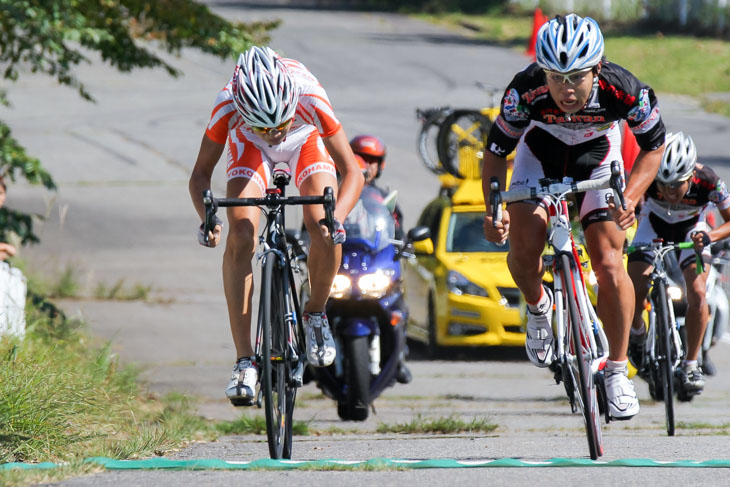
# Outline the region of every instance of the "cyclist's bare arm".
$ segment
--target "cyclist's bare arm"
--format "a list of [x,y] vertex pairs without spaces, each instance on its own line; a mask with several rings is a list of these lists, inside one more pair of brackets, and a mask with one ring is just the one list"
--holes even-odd
[[490,183],[492,177],[497,177],[502,191],[506,189],[507,162],[505,158],[497,156],[489,151],[485,151],[484,156],[482,170],[482,182],[484,198],[487,205],[487,210],[484,223],[485,235],[488,240],[494,242],[504,242],[508,236],[509,224],[509,215],[507,211],[503,209],[502,218],[502,222],[497,222],[496,227],[494,224],[490,204],[489,205],[491,192]]
[[[723,218],[724,223],[716,228],[708,232],[711,242],[715,242],[730,237],[730,207],[728,208],[718,210]],[[701,251],[704,245],[701,245],[701,236],[693,236],[692,238],[699,250]]]
[[610,205],[614,220],[624,230],[631,226],[635,219],[635,209],[637,204],[640,200],[655,178],[659,167],[664,149],[664,145],[652,151],[640,151],[635,161],[624,193],[625,197],[626,209],[620,207],[616,208],[616,205]]
[[337,197],[335,216],[340,222],[344,221],[349,213],[356,203],[360,195],[364,183],[364,179],[344,131],[341,126],[340,129],[332,135],[322,139],[327,150],[334,162],[336,167],[342,178]]
[[[205,209],[202,199],[202,194],[204,190],[210,189],[211,180],[213,171],[223,152],[226,144],[220,144],[212,140],[205,134],[202,139],[198,156],[189,181],[189,190],[195,209],[198,214],[202,222],[205,218]],[[216,225],[214,231],[209,234],[210,247],[214,247],[219,243],[222,229],[220,225]]]

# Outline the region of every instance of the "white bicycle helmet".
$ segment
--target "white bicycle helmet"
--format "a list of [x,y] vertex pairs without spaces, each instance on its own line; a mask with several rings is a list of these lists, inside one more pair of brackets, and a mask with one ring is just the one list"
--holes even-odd
[[536,61],[541,68],[552,71],[563,73],[586,69],[595,66],[601,61],[604,50],[604,43],[602,34],[596,21],[589,17],[583,18],[575,14],[569,14],[564,17],[558,16],[542,26],[538,32],[536,46]]
[[256,127],[277,127],[294,116],[298,101],[298,94],[293,78],[277,53],[270,48],[254,46],[240,55],[234,73],[232,86],[233,100],[236,107],[246,124]]
[[665,147],[658,173],[656,179],[660,182],[668,184],[689,179],[692,176],[697,158],[696,148],[691,136],[686,136],[681,132],[675,133],[668,133],[665,138]]

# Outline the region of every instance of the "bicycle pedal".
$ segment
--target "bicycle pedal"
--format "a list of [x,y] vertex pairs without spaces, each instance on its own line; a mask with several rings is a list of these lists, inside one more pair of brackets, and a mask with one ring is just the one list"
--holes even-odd
[[230,400],[231,404],[235,407],[249,407],[253,405],[254,403],[254,399],[252,398],[230,398]]
[[291,381],[291,387],[303,387],[303,381],[304,371],[305,367],[303,362],[298,362],[296,369],[292,370]]

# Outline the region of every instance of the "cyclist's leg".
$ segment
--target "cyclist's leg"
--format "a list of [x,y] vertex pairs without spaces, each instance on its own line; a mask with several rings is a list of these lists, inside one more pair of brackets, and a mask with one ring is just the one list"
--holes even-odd
[[[540,299],[543,292],[542,287],[542,277],[545,272],[541,255],[544,249],[548,217],[545,208],[539,205],[538,201],[513,203],[508,206],[510,221],[509,235],[510,249],[507,260],[512,277],[528,303],[537,303]],[[510,184],[510,189],[534,186],[538,185],[540,179],[545,177],[543,166],[527,144],[521,141],[517,148],[513,172]]]
[[[305,304],[305,312],[320,312],[324,311],[332,282],[339,267],[341,252],[341,246],[334,246],[330,237],[324,237],[320,229],[319,221],[325,217],[324,208],[320,205],[303,205],[303,212],[304,222],[311,239],[310,253],[307,260],[308,265],[311,295],[310,293],[309,302]],[[337,186],[336,169],[317,132],[313,131],[298,152],[293,170],[296,176],[296,183],[301,195],[308,196],[321,196],[327,186],[331,187],[337,192]]]
[[545,246],[545,240],[547,225],[547,214],[544,208],[536,204],[530,203],[514,203],[509,205],[510,225],[509,235],[510,249],[507,259],[510,272],[516,284],[525,297],[527,303],[538,303],[542,293],[542,277],[545,271],[541,256]]
[[[253,286],[252,263],[256,242],[257,229],[261,211],[256,207],[231,207],[226,210],[229,226],[223,261],[223,279],[231,329],[238,358],[253,356],[253,350],[251,344],[251,317]],[[226,195],[231,198],[252,197],[261,197],[268,185],[269,169],[265,155],[252,144],[247,143],[239,155],[237,144],[229,144],[229,160],[235,161],[227,168],[228,181]]]
[[699,352],[709,318],[709,311],[706,296],[706,281],[709,274],[710,266],[706,265],[703,273],[698,275],[694,254],[690,249],[691,255],[687,256],[680,260],[686,285],[688,307],[686,313],[685,323],[687,334],[687,353],[686,360],[691,361],[696,361],[698,357]]
[[[304,222],[311,239],[308,264],[310,291],[309,301],[304,304],[304,314],[303,319],[307,344],[307,351],[310,363],[315,366],[329,366],[335,358],[335,346],[333,337],[324,311],[332,282],[340,264],[341,254],[341,245],[335,246],[329,236],[325,237],[320,228],[319,221],[325,217],[324,208],[320,205],[304,205],[303,210]],[[319,196],[323,194],[325,187],[329,186],[336,190],[337,183],[335,167],[316,131],[313,131],[290,163],[295,163],[295,180],[301,194],[305,196]]]
[[[652,263],[652,255],[647,252],[634,252],[628,256],[628,264],[627,269],[634,288],[635,301],[634,316],[632,321],[633,333],[642,332],[645,330],[645,324],[642,316],[650,283],[650,274],[653,268]],[[644,215],[641,219],[632,243],[633,245],[651,243],[657,236],[649,220],[648,215]]]
[[[542,279],[545,270],[541,255],[544,250],[548,216],[545,209],[536,201],[515,203],[508,205],[510,221],[509,235],[510,249],[507,260],[511,275],[527,301],[526,352],[531,362],[538,367],[545,367],[551,364],[554,358],[553,336],[551,320],[552,306],[550,291],[543,288]],[[510,188],[516,188],[522,186],[535,186],[544,175],[542,165],[524,143],[518,147]]]
[[618,362],[626,360],[630,324],[634,317],[634,308],[635,298],[632,282],[623,264],[623,245],[625,237],[625,232],[621,231],[613,221],[600,221],[591,224],[585,228],[586,243],[592,266],[599,284],[597,312],[603,324],[610,345],[609,360]]

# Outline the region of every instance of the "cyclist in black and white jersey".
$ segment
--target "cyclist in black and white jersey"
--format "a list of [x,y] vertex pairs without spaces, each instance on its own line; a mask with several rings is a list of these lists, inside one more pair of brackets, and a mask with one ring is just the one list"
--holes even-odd
[[[605,375],[610,413],[616,419],[629,419],[639,412],[639,406],[632,382],[628,379],[627,352],[629,330],[633,314],[633,288],[622,262],[622,250],[626,229],[633,223],[635,206],[655,177],[663,149],[665,130],[653,90],[622,67],[605,60],[603,37],[597,23],[591,18],[571,14],[551,20],[541,28],[537,35],[536,62],[517,74],[507,88],[501,103],[501,111],[489,134],[483,168],[483,186],[485,201],[489,201],[491,176],[497,176],[504,188],[507,154],[516,148],[511,187],[536,186],[540,178],[596,179],[610,174],[610,161],[621,160],[619,120],[626,120],[641,149],[625,189],[627,210],[614,206],[608,190],[586,192],[578,201],[589,254],[599,284],[598,309],[610,346]],[[485,219],[485,234],[490,241],[503,242],[509,237],[511,251],[508,257],[509,270],[528,303],[526,348],[528,356],[535,365],[547,368],[554,360],[553,334],[551,324],[552,292],[542,286],[543,264],[542,260],[548,217],[544,207],[535,201],[511,203],[504,213],[503,222],[494,225],[489,211]]]
[[[708,243],[730,237],[730,195],[724,182],[712,169],[697,162],[696,146],[691,138],[679,132],[667,135],[665,150],[657,177],[646,192],[646,202],[642,209],[638,229],[633,240],[633,244],[647,244],[658,238],[668,242],[694,241],[696,251],[702,252],[704,258],[710,258]],[[688,249],[680,251],[679,260],[686,284],[688,305],[685,321],[687,333],[687,354],[680,370],[680,385],[689,396],[700,394],[704,387],[704,376],[696,363],[709,317],[709,311],[706,299],[706,281],[710,266],[705,266],[705,272],[697,275],[694,250]],[[629,344],[629,359],[636,365],[640,364],[646,335],[646,329],[641,313],[648,290],[653,256],[637,252],[630,255],[628,269],[635,288],[636,303]],[[712,230],[706,223],[707,214],[713,205],[718,209],[725,223]]]

